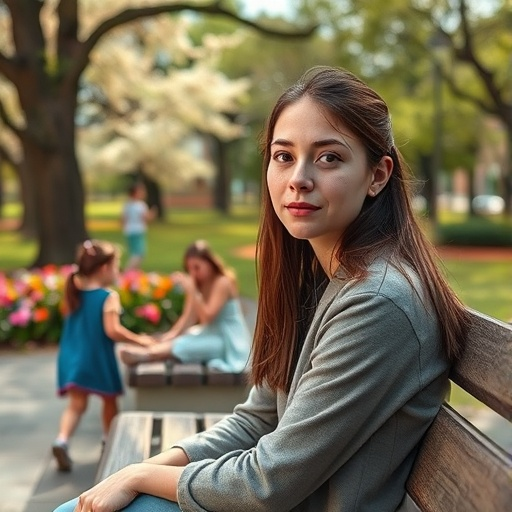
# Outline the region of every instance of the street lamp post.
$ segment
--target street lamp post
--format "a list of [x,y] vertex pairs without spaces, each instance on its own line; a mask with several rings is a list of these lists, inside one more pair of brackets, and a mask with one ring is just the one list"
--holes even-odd
[[447,37],[443,32],[438,31],[429,39],[428,46],[432,51],[432,61],[433,111],[433,141],[431,162],[430,169],[430,198],[429,217],[435,230],[438,218],[438,200],[437,202],[439,177],[443,164],[443,106],[442,83],[442,54],[448,47]]

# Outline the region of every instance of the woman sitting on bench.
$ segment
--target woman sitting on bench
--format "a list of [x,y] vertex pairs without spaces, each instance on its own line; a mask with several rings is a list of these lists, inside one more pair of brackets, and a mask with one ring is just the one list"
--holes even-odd
[[432,248],[420,230],[412,210],[405,167],[393,139],[390,116],[382,98],[351,73],[337,68],[315,68],[281,95],[268,121],[264,150],[263,203],[257,252],[259,299],[251,366],[253,386],[247,400],[216,425],[141,463],[127,466],[61,508],[57,512],[163,511],[394,512],[402,505],[406,482],[422,438],[440,408],[447,391],[450,362],[460,354],[467,313],[435,266]]
[[185,363],[205,363],[210,367],[224,372],[239,373],[245,369],[249,357],[251,337],[243,315],[238,297],[237,283],[234,272],[225,266],[219,256],[213,253],[206,241],[199,240],[192,244],[186,249],[184,257],[184,267],[187,273],[174,273],[172,277],[175,283],[182,286],[186,295],[183,313],[170,330],[161,337],[160,342],[150,347],[124,347],[120,352],[121,361],[129,365],[150,361],[172,359]]

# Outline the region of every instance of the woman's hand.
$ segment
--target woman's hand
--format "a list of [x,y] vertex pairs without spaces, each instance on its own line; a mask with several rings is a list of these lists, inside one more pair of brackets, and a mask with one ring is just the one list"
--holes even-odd
[[193,278],[187,274],[182,272],[175,272],[171,274],[171,278],[174,284],[181,285],[185,292],[189,292],[195,289],[195,284]]
[[138,494],[133,485],[136,480],[135,476],[140,470],[141,464],[133,464],[122,469],[90,489],[81,494],[75,512],[112,512],[121,510],[134,500]]
[[[159,458],[155,457],[155,460],[130,465],[117,472],[87,491],[80,495],[78,504],[74,512],[112,512],[121,510],[129,504],[141,493],[159,497],[171,501],[177,502],[177,490],[178,482],[184,468],[172,466],[162,466],[159,462]],[[165,461],[185,464],[188,460],[185,455],[175,451],[172,455],[163,456]]]
[[169,331],[170,332],[165,333],[161,336],[159,338],[157,341],[159,343],[164,343],[169,342],[173,340],[177,337],[177,335]]
[[155,339],[155,338],[146,334],[140,334],[138,340],[140,345],[147,347],[154,345],[159,342]]

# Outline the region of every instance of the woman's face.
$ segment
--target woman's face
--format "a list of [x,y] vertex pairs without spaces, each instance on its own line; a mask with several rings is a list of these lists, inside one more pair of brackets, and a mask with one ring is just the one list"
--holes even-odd
[[186,269],[188,274],[193,278],[196,283],[203,283],[213,278],[214,276],[214,271],[212,265],[206,260],[201,258],[195,257],[189,257],[186,262]]
[[309,240],[318,257],[322,254],[331,254],[348,225],[358,216],[367,194],[372,195],[373,172],[369,170],[365,149],[360,140],[341,123],[333,118],[315,102],[306,96],[285,108],[276,122],[271,143],[270,160],[267,171],[267,183],[273,207],[277,215],[290,234],[295,238]]

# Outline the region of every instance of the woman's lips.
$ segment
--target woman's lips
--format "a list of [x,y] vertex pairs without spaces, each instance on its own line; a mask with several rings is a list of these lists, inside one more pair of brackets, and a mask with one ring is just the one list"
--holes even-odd
[[285,206],[292,215],[297,216],[306,216],[311,214],[320,209],[320,207],[314,205],[309,203],[303,202],[291,202]]

